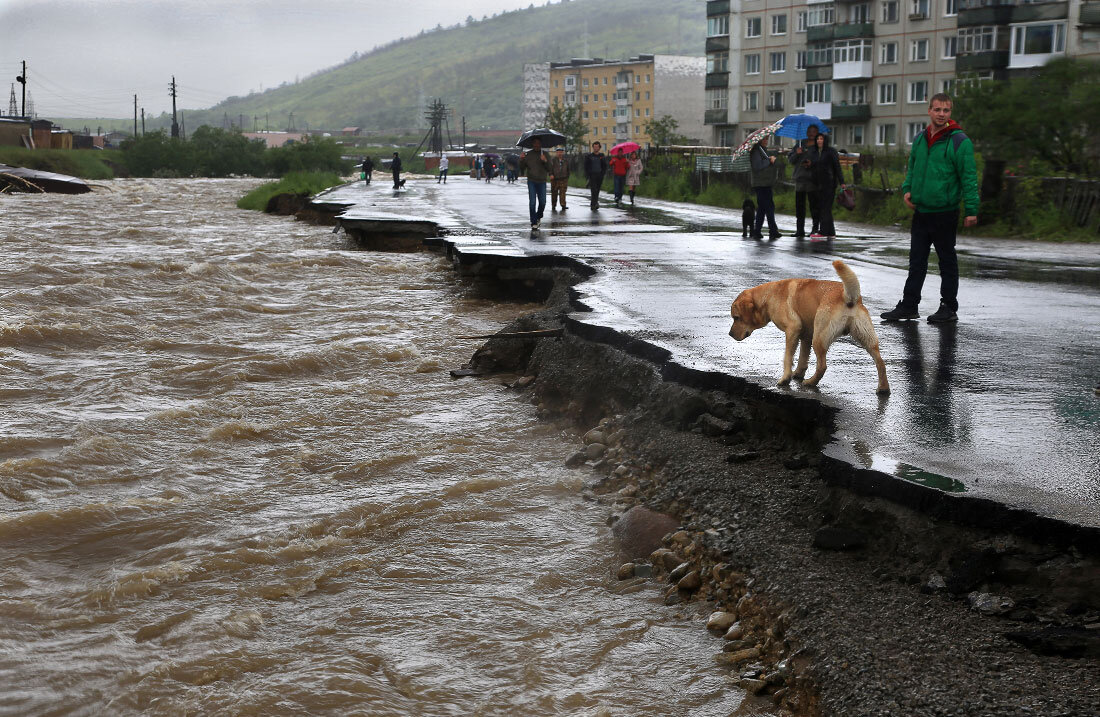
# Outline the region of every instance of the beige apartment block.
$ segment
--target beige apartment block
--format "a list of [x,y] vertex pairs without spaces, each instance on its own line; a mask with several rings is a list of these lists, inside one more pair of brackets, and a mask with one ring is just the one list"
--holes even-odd
[[524,123],[540,124],[547,108],[556,102],[564,106],[576,106],[581,113],[581,120],[590,128],[585,142],[600,140],[606,147],[629,139],[645,146],[651,142],[645,124],[668,115],[678,122],[677,131],[696,141],[702,141],[710,135],[703,121],[703,87],[705,68],[705,58],[670,55],[640,55],[629,60],[575,59],[570,61],[525,65]]
[[818,116],[830,127],[835,145],[844,148],[907,146],[926,127],[929,98],[937,92],[952,92],[958,77],[968,80],[997,80],[1030,71],[1057,56],[1100,57],[1100,0],[1049,2],[1004,0],[709,0],[707,7],[707,58],[705,123],[711,128],[710,143],[728,146],[739,144],[749,133],[788,114],[804,112]]

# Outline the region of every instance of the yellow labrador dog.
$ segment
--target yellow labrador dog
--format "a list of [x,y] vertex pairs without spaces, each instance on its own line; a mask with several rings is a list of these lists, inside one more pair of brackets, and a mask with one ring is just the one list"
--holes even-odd
[[[802,385],[816,386],[826,371],[826,354],[831,344],[839,337],[849,335],[873,357],[878,375],[877,393],[886,394],[890,391],[876,333],[870,316],[862,302],[859,282],[853,271],[843,261],[837,260],[832,262],[841,282],[810,279],[786,279],[767,283],[742,291],[731,306],[732,325],[729,333],[736,341],[742,341],[754,331],[772,322],[786,335],[783,375],[777,385],[788,385],[792,377],[802,379],[807,371],[810,348],[814,350],[816,361],[815,373]],[[797,367],[792,371],[794,350],[801,341]]]

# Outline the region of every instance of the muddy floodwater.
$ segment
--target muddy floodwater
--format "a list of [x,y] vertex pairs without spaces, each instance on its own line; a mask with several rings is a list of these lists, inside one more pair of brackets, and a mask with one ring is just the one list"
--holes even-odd
[[727,715],[742,697],[712,660],[721,643],[707,635],[695,607],[665,608],[656,586],[625,594],[611,574],[618,563],[604,507],[579,498],[587,473],[562,466],[577,439],[535,418],[535,409],[495,381],[449,377],[478,346],[456,336],[489,333],[534,306],[492,302],[457,278],[444,257],[433,254],[380,254],[358,251],[330,229],[234,208],[253,180],[116,180],[85,196],[1,196],[0,204],[0,714]]

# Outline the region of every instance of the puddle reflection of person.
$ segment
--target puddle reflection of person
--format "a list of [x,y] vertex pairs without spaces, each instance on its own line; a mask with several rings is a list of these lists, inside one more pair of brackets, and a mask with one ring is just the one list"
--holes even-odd
[[898,335],[904,355],[902,366],[905,373],[908,398],[906,404],[913,415],[913,423],[928,434],[943,441],[953,443],[961,442],[969,443],[971,439],[971,429],[965,412],[958,410],[955,399],[956,386],[954,382],[957,353],[957,324],[944,325],[937,332],[937,353],[931,361],[926,361],[919,325],[915,322],[904,322],[897,325]]

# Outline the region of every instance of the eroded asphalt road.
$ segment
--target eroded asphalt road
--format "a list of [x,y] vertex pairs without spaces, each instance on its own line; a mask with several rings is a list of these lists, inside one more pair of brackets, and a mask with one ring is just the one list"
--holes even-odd
[[[388,180],[346,185],[323,195],[323,202],[348,204],[347,219],[401,217],[438,222],[461,251],[513,255],[556,253],[574,257],[597,269],[597,275],[577,287],[590,311],[573,315],[579,321],[612,328],[671,351],[673,361],[690,368],[738,374],[772,390],[789,392],[839,407],[838,432],[826,453],[884,473],[944,490],[985,497],[1078,525],[1100,527],[1100,397],[1093,393],[1100,380],[1100,250],[1097,245],[1040,243],[960,237],[960,322],[941,327],[922,320],[887,324],[877,318],[900,298],[907,265],[909,232],[838,222],[839,239],[825,246],[792,239],[794,217],[778,217],[784,237],[773,242],[742,239],[740,212],[638,198],[636,208],[616,209],[606,200],[597,213],[589,210],[586,192],[570,189],[568,211],[546,212],[539,233],[529,230],[526,183],[485,182],[459,176],[442,185],[431,179],[410,178],[404,190],[394,193]],[[730,303],[741,289],[790,276],[838,279],[829,262],[841,257],[859,275],[865,304],[874,318],[893,393],[886,399],[875,396],[875,371],[870,357],[847,337],[833,345],[820,390],[773,387],[781,371],[784,336],[772,324],[739,343],[728,337]],[[920,312],[925,317],[938,307],[939,278],[933,257]]]

